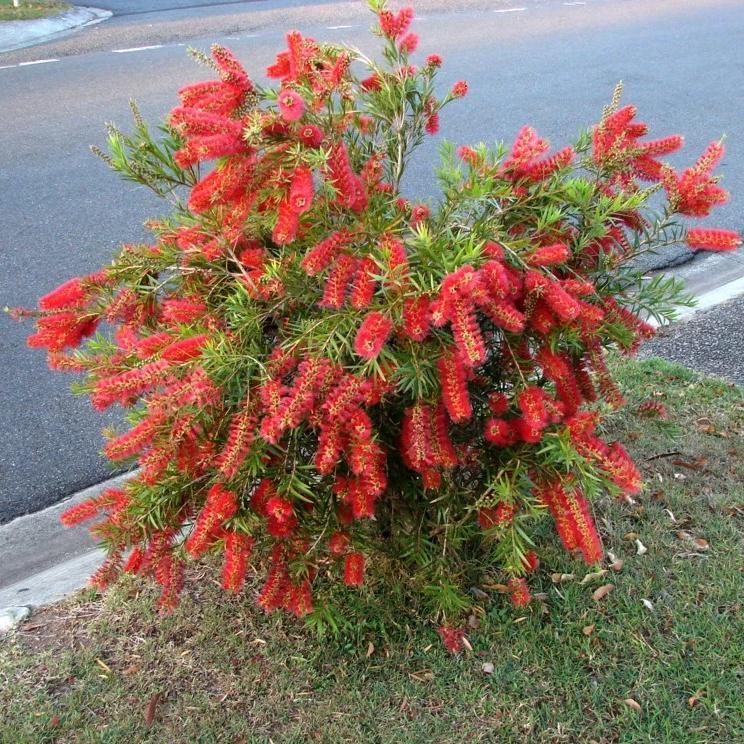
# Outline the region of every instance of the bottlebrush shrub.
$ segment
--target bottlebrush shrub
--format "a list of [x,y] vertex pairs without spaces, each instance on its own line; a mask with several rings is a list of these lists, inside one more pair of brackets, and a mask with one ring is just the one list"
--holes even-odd
[[[681,296],[677,281],[658,278],[647,281],[633,263],[635,256],[686,239],[697,248],[724,251],[741,243],[732,231],[682,227],[679,215],[703,216],[726,198],[712,172],[724,149],[714,142],[692,166],[679,173],[660,159],[682,146],[679,135],[650,140],[633,106],[619,107],[619,90],[596,124],[573,145],[553,153],[533,129],[525,126],[510,147],[445,146],[439,176],[442,196],[434,207],[408,200],[399,188],[412,149],[437,129],[441,108],[468,92],[463,81],[440,97],[433,82],[443,60],[433,53],[418,67],[409,60],[417,46],[410,8],[394,13],[379,3],[374,32],[383,42],[381,63],[346,47],[318,43],[293,31],[267,74],[275,87],[256,84],[226,48],[212,48],[213,79],[184,87],[157,141],[137,114],[134,136],[110,129],[110,166],[175,203],[170,217],[150,222],[152,244],[125,245],[102,271],[70,280],[41,299],[30,346],[47,348],[52,368],[86,374],[79,388],[99,411],[118,404],[128,411],[129,430],[110,435],[103,451],[116,464],[139,463],[134,479],[64,513],[65,525],[98,518],[92,529],[110,553],[92,582],[102,588],[122,570],[151,576],[162,586],[161,609],[175,607],[187,564],[211,552],[222,556],[224,589],[239,593],[249,568],[260,576],[259,607],[325,618],[335,593],[398,581],[421,598],[453,651],[462,643],[457,618],[469,604],[466,592],[487,572],[502,571],[515,606],[531,601],[525,575],[538,566],[535,524],[550,518],[564,547],[592,565],[604,554],[590,503],[601,492],[630,497],[641,489],[641,477],[621,444],[601,439],[604,417],[624,402],[604,359],[608,346],[630,353],[654,331],[641,316],[668,317]],[[648,207],[655,191],[666,196],[661,212]],[[105,321],[113,333],[94,335]]]

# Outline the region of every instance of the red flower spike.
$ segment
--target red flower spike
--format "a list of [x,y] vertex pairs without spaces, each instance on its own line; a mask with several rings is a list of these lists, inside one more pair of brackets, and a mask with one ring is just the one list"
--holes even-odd
[[350,540],[348,534],[343,532],[334,532],[329,539],[328,544],[328,549],[332,556],[339,557],[344,555],[349,545]]
[[365,257],[360,260],[358,264],[354,275],[353,284],[350,296],[350,304],[356,309],[366,309],[371,303],[376,289],[377,283],[376,276],[379,271],[377,264],[371,258]]
[[305,104],[302,98],[297,92],[290,89],[283,89],[279,91],[277,100],[281,116],[285,121],[292,122],[296,121],[301,118],[305,110]]
[[430,300],[426,295],[419,295],[421,296],[405,299],[403,309],[403,331],[411,340],[419,342],[424,340],[428,336],[430,328],[430,320],[429,316]]
[[354,350],[357,355],[368,360],[376,358],[389,338],[393,328],[393,323],[389,318],[379,311],[373,311],[366,315],[356,335],[354,342]]
[[448,651],[453,654],[459,653],[463,647],[463,640],[467,630],[463,627],[454,627],[445,625],[440,627],[436,630],[443,644]]
[[460,423],[469,420],[472,416],[472,408],[468,391],[465,367],[458,354],[454,354],[450,352],[441,357],[437,363],[440,385],[442,392],[442,399],[452,421],[456,423]]
[[237,532],[229,531],[225,534],[223,573],[222,585],[224,589],[237,593],[241,590],[244,584],[249,559],[254,543],[254,537]]
[[302,167],[297,169],[293,175],[290,187],[289,198],[289,206],[296,214],[302,214],[306,212],[311,208],[313,199],[314,191],[312,172],[307,168]]
[[209,490],[205,504],[195,523],[194,528],[185,543],[186,552],[193,557],[198,557],[207,550],[218,529],[235,514],[238,508],[237,498],[234,493],[223,488],[220,484],[216,484]]
[[550,266],[560,264],[566,262],[570,257],[570,253],[568,247],[562,243],[557,243],[538,248],[526,257],[526,262],[531,266]]
[[344,567],[344,582],[347,586],[354,587],[362,586],[364,580],[365,558],[363,554],[358,552],[349,553],[345,558]]
[[687,233],[685,241],[690,248],[717,252],[724,251],[734,250],[742,244],[742,237],[738,232],[730,230],[722,229],[690,228]]
[[525,579],[520,577],[513,577],[509,580],[508,585],[510,592],[510,596],[512,603],[515,607],[522,607],[528,605],[531,601],[532,598]]

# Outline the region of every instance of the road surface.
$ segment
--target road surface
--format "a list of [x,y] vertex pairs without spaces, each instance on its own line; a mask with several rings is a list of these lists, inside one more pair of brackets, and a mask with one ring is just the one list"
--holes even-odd
[[[150,13],[139,0],[102,0],[97,4],[119,13],[109,21],[36,47],[0,55],[0,242],[0,306],[34,305],[36,298],[69,277],[103,266],[117,244],[145,239],[142,221],[163,209],[149,193],[122,183],[87,151],[89,143],[104,145],[103,121],[128,122],[127,99],[137,98],[146,117],[158,120],[174,105],[177,87],[205,76],[185,55],[186,44],[206,49],[213,40],[231,46],[257,78],[282,44],[284,31],[291,26],[319,39],[346,41],[371,51],[375,47],[366,32],[371,20],[360,3],[265,2],[209,4],[179,0],[161,0]],[[744,64],[744,3],[733,0],[617,0],[493,2],[428,0],[420,4],[415,30],[422,35],[421,56],[436,50],[446,60],[440,79],[443,90],[460,78],[469,80],[469,97],[445,111],[440,137],[467,143],[511,139],[522,124],[530,123],[560,147],[570,141],[581,127],[596,121],[618,78],[626,82],[626,101],[634,102],[659,135],[683,131],[689,143],[676,163],[690,163],[712,138],[727,133],[729,149],[723,168],[733,201],[718,213],[719,224],[741,230],[744,225],[744,100],[741,93]],[[0,522],[53,503],[112,474],[99,455],[101,426],[114,424],[117,414],[94,414],[87,401],[69,396],[67,376],[47,371],[42,353],[25,348],[25,337],[30,329],[0,317],[0,406],[3,436],[0,440]],[[436,141],[430,141],[415,161],[405,186],[412,193],[432,195]]]

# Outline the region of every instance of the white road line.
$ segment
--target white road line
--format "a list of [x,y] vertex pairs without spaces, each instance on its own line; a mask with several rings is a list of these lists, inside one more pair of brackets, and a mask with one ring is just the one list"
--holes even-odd
[[516,8],[498,9],[497,9],[492,12],[498,13],[502,13],[519,12],[525,11],[528,9],[525,7],[520,7]]
[[139,47],[110,50],[114,53],[127,53],[162,48],[164,45],[152,45],[150,46],[145,46]]
[[573,2],[564,2],[563,5],[566,6],[583,6],[587,4],[584,2],[579,1],[575,1]]
[[335,26],[331,26],[325,27],[329,30],[347,29],[355,27],[352,25],[337,25]]
[[60,61],[56,58],[48,58],[50,59],[45,59],[25,62],[19,63],[18,66],[27,66],[41,64],[50,63]]
[[13,64],[15,65],[8,65],[0,66],[0,69],[7,69],[16,67],[17,65]]

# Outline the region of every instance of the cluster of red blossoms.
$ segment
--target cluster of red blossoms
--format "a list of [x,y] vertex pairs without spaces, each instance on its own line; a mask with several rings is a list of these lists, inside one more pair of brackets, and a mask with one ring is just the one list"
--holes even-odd
[[[370,572],[401,572],[412,592],[454,575],[473,586],[499,555],[514,605],[530,603],[526,575],[538,567],[538,556],[523,537],[535,518],[548,513],[564,546],[592,565],[604,554],[587,495],[602,487],[627,499],[641,490],[640,475],[621,444],[600,438],[602,415],[624,402],[604,357],[607,346],[631,353],[654,331],[636,312],[646,298],[644,285],[612,281],[633,256],[638,234],[654,242],[654,221],[639,205],[640,181],[660,181],[668,196],[668,212],[702,217],[725,196],[711,172],[723,150],[714,143],[692,167],[678,174],[660,158],[681,146],[680,136],[648,141],[632,107],[610,108],[594,128],[590,144],[549,152],[549,144],[526,126],[503,159],[482,147],[463,147],[448,168],[457,175],[437,211],[402,198],[398,185],[408,147],[438,128],[441,108],[468,91],[461,81],[439,100],[432,81],[443,60],[432,54],[420,70],[408,61],[418,44],[410,8],[395,13],[379,6],[377,32],[385,45],[386,67],[358,59],[353,50],[319,44],[295,31],[267,73],[279,90],[261,89],[229,51],[215,46],[212,56],[218,79],[185,87],[168,121],[178,145],[170,152],[172,169],[190,188],[188,211],[152,225],[154,244],[124,246],[109,269],[67,282],[41,299],[30,345],[47,348],[53,368],[86,373],[86,389],[98,410],[117,404],[131,410],[131,429],[110,437],[103,451],[113,461],[140,465],[131,482],[65,512],[66,525],[99,518],[92,529],[109,549],[109,559],[93,579],[102,588],[122,570],[150,576],[162,586],[161,609],[175,607],[188,563],[211,551],[222,554],[224,588],[241,591],[250,565],[265,576],[257,602],[266,611],[283,608],[300,618],[328,597],[335,577],[348,587],[360,587]],[[691,247],[730,250],[742,242],[735,232],[693,227],[686,235]],[[456,611],[442,606],[440,636],[454,652],[464,642]],[[73,352],[104,320],[116,329],[110,342]],[[356,60],[372,66],[363,80],[351,68]],[[405,128],[391,127],[405,111]],[[149,142],[137,149],[140,164]],[[216,160],[205,176],[199,168]]]

